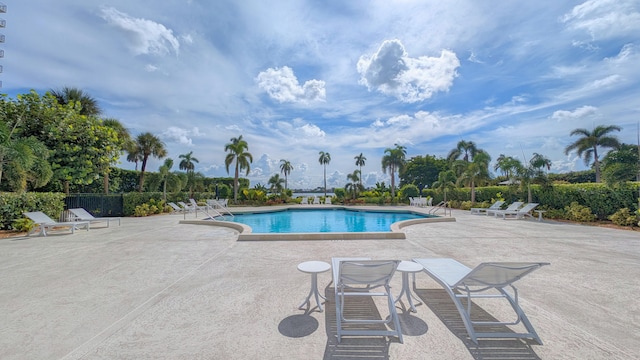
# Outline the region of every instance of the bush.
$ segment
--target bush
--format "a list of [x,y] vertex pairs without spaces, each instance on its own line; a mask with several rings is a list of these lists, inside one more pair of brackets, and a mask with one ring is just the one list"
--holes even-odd
[[406,200],[410,197],[417,197],[420,193],[420,192],[417,186],[412,184],[408,184],[403,186],[400,190],[400,197],[402,200]]
[[472,202],[470,201],[462,201],[459,206],[460,209],[463,210],[470,210],[472,206]]
[[585,206],[581,205],[576,202],[572,202],[570,205],[565,207],[567,218],[569,220],[581,222],[591,222],[595,220],[595,215],[591,211],[591,209]]
[[22,218],[15,220],[12,224],[12,228],[17,231],[20,232],[28,232],[32,230],[35,226],[35,223],[31,220],[27,218]]
[[636,225],[638,219],[635,214],[632,214],[628,208],[622,208],[608,218],[615,224],[621,226],[632,226]]
[[13,225],[16,220],[24,218],[23,212],[38,211],[42,211],[53,219],[59,219],[61,214],[64,209],[64,201],[65,195],[62,193],[37,193],[33,192],[15,193],[6,193],[0,193],[0,229],[7,230],[14,229]]

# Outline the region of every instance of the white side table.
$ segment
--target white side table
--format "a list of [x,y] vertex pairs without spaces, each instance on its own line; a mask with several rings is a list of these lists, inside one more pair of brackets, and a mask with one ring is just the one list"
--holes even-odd
[[298,270],[302,272],[311,274],[311,288],[309,293],[305,300],[300,304],[299,309],[303,309],[304,304],[309,304],[309,311],[311,308],[311,304],[310,300],[312,296],[314,296],[320,312],[323,312],[323,308],[321,304],[320,299],[326,300],[326,298],[318,292],[317,283],[317,274],[328,271],[331,267],[328,263],[320,261],[309,261],[298,264]]
[[538,222],[541,222],[543,220],[542,215],[542,214],[547,211],[544,210],[533,210],[538,213]]
[[[411,261],[401,261],[396,270],[402,273],[402,289],[400,294],[394,302],[398,302],[404,294],[407,299],[410,306],[410,310],[413,312],[417,312],[412,299],[414,296],[410,289],[409,282],[409,274],[414,274],[420,272],[424,270],[423,266],[415,262]],[[416,297],[417,305],[422,304]]]

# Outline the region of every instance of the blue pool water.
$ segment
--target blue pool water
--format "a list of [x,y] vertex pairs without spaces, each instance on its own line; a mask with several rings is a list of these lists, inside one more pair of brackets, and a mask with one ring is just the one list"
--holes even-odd
[[233,217],[226,216],[215,219],[237,222],[247,225],[252,228],[252,233],[308,233],[331,232],[389,232],[393,223],[405,220],[425,218],[430,216],[406,212],[391,212],[357,211],[342,209],[316,209],[310,210],[290,209],[288,210],[263,213],[238,214]]

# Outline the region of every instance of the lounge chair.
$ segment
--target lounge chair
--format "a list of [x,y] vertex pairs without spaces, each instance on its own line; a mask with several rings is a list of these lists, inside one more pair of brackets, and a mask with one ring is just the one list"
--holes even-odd
[[187,204],[181,201],[179,201],[178,204],[182,207],[182,211],[185,212],[192,212],[196,210],[189,204]]
[[[412,259],[424,267],[424,271],[444,288],[455,304],[461,316],[466,329],[472,341],[478,345],[478,338],[525,338],[532,339],[541,345],[542,342],[518,303],[518,291],[512,284],[526,275],[543,266],[550,264],[543,262],[491,262],[483,263],[472,269],[451,258],[427,258],[423,259]],[[516,320],[512,322],[492,321],[475,321],[471,319],[472,298],[483,298],[506,299],[511,305],[516,315]],[[474,326],[510,326],[520,324],[524,325],[526,332],[516,332],[508,328],[503,332],[477,332]],[[511,288],[513,295],[506,291],[507,286]],[[460,300],[465,299],[466,305]]]
[[169,202],[168,205],[173,209],[173,213],[183,213],[185,210],[183,208],[172,202]]
[[207,205],[203,206],[199,205],[198,204],[193,198],[190,198],[189,201],[190,201],[191,209],[199,210],[201,211],[205,211],[209,210],[209,206]]
[[529,213],[539,205],[538,203],[527,203],[523,207],[513,211],[508,211],[506,210],[497,212],[494,214],[496,218],[500,216],[504,219],[507,219],[508,217],[512,217],[516,219],[523,219],[526,215],[533,219],[533,216]]
[[489,210],[497,210],[501,209],[502,204],[504,204],[504,201],[497,201],[489,207],[487,208],[471,208],[470,211],[471,214],[480,214],[485,213]]
[[[401,344],[403,341],[402,334],[394,300],[390,290],[389,283],[395,272],[400,260],[372,260],[361,258],[333,258],[332,260],[335,295],[337,326],[337,338],[340,343],[342,336],[396,336]],[[374,319],[367,310],[360,303],[357,310],[345,302],[346,298],[355,298],[364,296],[375,297],[386,297],[389,310],[389,316],[382,319]],[[354,324],[362,325],[361,329],[354,328]],[[388,329],[387,324],[393,324],[393,329]],[[380,289],[376,292],[370,292],[374,289]],[[372,301],[371,306],[376,306]],[[355,315],[361,315],[358,319]]]
[[58,222],[57,222],[42,212],[26,212],[23,214],[33,221],[37,226],[37,227],[31,230],[28,235],[32,234],[36,229],[40,228],[40,236],[47,236],[47,230],[59,227],[69,227],[72,234],[78,228],[84,228],[88,231],[90,227],[90,223],[87,221]]
[[308,204],[308,197],[304,196],[306,197],[302,197],[300,205],[301,203],[301,205],[304,204]]
[[117,221],[119,226],[121,222],[121,218],[117,217],[95,217],[83,208],[75,208],[73,209],[69,209],[69,211],[73,216],[75,221],[89,221],[90,223],[101,222],[106,222],[108,228],[111,221]]
[[491,209],[486,211],[486,214],[487,216],[492,215],[496,216],[497,211],[498,212],[507,211],[514,211],[520,208],[523,204],[523,202],[514,202],[508,206],[505,210],[497,209]]
[[326,204],[324,205],[328,205],[332,204],[332,202],[331,197],[326,197],[324,203]]
[[320,200],[319,197],[315,196],[314,197],[313,204],[320,204]]

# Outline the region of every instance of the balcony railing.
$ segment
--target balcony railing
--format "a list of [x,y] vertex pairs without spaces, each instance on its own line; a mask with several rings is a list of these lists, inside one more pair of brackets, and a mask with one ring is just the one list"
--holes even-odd
[[0,3],[0,13],[6,13],[7,9],[7,6],[4,4]]

